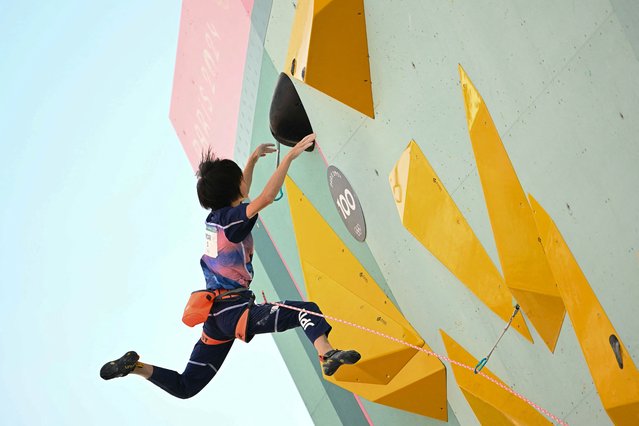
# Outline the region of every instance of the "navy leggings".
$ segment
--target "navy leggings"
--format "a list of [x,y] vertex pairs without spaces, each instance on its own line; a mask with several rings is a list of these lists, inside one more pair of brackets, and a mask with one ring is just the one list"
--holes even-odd
[[[211,315],[204,325],[204,330],[208,337],[219,340],[231,339],[229,342],[217,345],[208,345],[199,340],[195,345],[184,372],[180,374],[175,371],[155,366],[150,381],[174,396],[184,399],[194,396],[208,384],[221,367],[234,342],[235,328],[240,315],[248,302],[244,300],[239,301],[221,302],[216,301]],[[324,318],[269,304],[258,304],[250,308],[247,330],[247,343],[257,334],[280,332],[301,326],[308,339],[313,342],[322,335],[328,335],[331,327]],[[286,301],[282,303],[314,312],[322,313],[314,302]]]

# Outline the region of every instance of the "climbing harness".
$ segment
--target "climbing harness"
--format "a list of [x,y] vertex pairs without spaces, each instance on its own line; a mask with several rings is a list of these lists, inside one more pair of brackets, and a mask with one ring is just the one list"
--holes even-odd
[[504,335],[507,330],[510,326],[514,318],[519,311],[520,307],[517,303],[515,309],[510,319],[504,328],[502,332],[497,341],[486,357],[481,360],[475,367],[474,372],[476,375],[485,366],[493,352],[496,348],[499,342]]
[[[327,315],[321,314],[281,303],[277,302],[268,302],[265,295],[264,291],[261,292],[265,303],[269,303],[275,306],[297,311],[324,318],[332,321],[341,323],[384,338],[409,347],[435,357],[441,360],[458,366],[467,370],[474,371],[473,367],[435,353],[431,351],[377,331],[351,322]],[[478,372],[477,374],[520,399],[535,409],[553,420],[562,426],[568,426],[568,424],[542,407],[536,404],[496,379],[482,372]],[[518,310],[518,306],[515,308]]]
[[[249,309],[254,305],[255,296],[252,291],[245,288],[230,290],[223,289],[211,290],[200,290],[192,292],[184,311],[182,321],[187,325],[191,327],[205,322],[211,314],[212,307],[215,301],[233,301],[241,299],[248,299],[248,303],[246,303],[235,329],[235,337],[246,342],[246,333],[248,322]],[[216,345],[226,343],[233,339],[221,340],[212,338],[202,331],[201,339],[204,344],[211,345]]]

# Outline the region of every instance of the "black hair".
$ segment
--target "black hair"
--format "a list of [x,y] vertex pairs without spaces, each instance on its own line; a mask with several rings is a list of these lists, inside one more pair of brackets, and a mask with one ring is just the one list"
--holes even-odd
[[227,159],[217,159],[210,149],[203,153],[196,175],[198,177],[197,184],[197,193],[200,204],[203,208],[214,210],[231,205],[231,203],[242,196],[240,187],[243,176],[242,170],[234,161]]

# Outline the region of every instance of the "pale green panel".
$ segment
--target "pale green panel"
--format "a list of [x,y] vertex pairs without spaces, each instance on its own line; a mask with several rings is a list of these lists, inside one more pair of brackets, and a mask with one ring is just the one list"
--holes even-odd
[[[548,196],[564,218],[559,228],[568,227],[574,238],[570,243],[589,277],[600,277],[593,285],[623,338],[637,340],[637,330],[628,314],[639,296],[632,284],[637,278],[636,220],[637,202],[631,182],[638,182],[636,136],[639,115],[637,109],[636,60],[623,28],[611,17],[606,1],[574,6],[531,5],[519,7],[519,17],[503,16],[510,4],[493,2],[495,7],[459,2],[438,6],[418,7],[413,3],[384,8],[370,2],[366,4],[377,118],[343,136],[338,149],[328,145],[327,154],[347,175],[360,196],[369,229],[368,242],[404,313],[439,353],[444,351],[435,329],[440,327],[463,336],[461,341],[478,356],[486,355],[503,326],[436,261],[401,227],[388,187],[387,174],[411,137],[416,139],[494,260],[498,261],[468,138],[462,99],[455,70],[458,62],[464,64],[486,101],[525,189]],[[595,392],[569,321],[564,326],[555,356],[538,345],[531,346],[518,336],[508,334],[491,360],[492,369],[534,401],[577,424],[595,419],[605,425],[608,421]],[[460,393],[450,386],[450,400],[463,425],[475,421]],[[319,130],[329,125],[342,112],[329,110],[315,122]],[[473,19],[472,31],[461,27]],[[603,210],[607,220],[597,221]],[[563,386],[547,386],[560,381]],[[571,200],[571,213],[565,206]]]
[[[625,0],[572,2],[474,1],[466,0],[438,3],[410,0],[389,2],[365,2],[376,120],[371,120],[307,86],[296,84],[327,160],[344,172],[360,198],[367,224],[367,246],[354,241],[342,224],[328,191],[323,160],[317,153],[305,153],[294,163],[290,174],[327,221],[374,276],[375,263],[403,313],[437,353],[446,354],[437,329],[444,329],[479,359],[488,353],[504,325],[402,227],[388,183],[389,172],[410,140],[415,139],[498,268],[498,260],[467,129],[457,64],[462,64],[484,98],[525,191],[532,193],[551,214],[635,362],[639,362],[637,344],[639,333],[633,314],[639,296],[638,199],[635,195],[639,174],[639,94],[637,52],[636,2]],[[507,332],[487,366],[519,392],[573,424],[609,424],[591,380],[568,318],[564,323],[555,354],[548,352],[533,329],[534,346],[516,333]],[[253,140],[272,140],[268,128],[268,109],[275,81],[286,55],[294,11],[292,2],[274,2],[265,45],[275,62],[265,86],[271,92],[258,95]],[[285,198],[268,208],[263,218],[299,283],[302,277]],[[449,373],[447,398],[460,425],[477,424],[471,410]],[[367,402],[375,425],[395,424],[394,410]],[[273,157],[259,162],[254,185],[261,187],[275,166]]]
[[236,138],[236,142],[234,150],[234,160],[243,167],[251,152],[251,139],[253,127],[253,122],[260,80],[262,65],[262,58],[264,51],[264,41],[272,0],[263,0],[255,3],[251,16],[252,23],[249,34],[247,53],[244,72]]
[[[523,184],[543,205],[554,220],[615,327],[625,340],[639,341],[639,329],[629,319],[639,297],[639,288],[636,284],[639,273],[638,251],[639,231],[638,224],[639,198],[634,196],[639,178],[639,145],[636,138],[639,133],[639,85],[636,77],[639,73],[639,63],[634,59],[631,46],[626,42],[626,33],[618,20],[612,16],[580,53],[536,102],[536,108],[529,111],[505,137],[514,141],[511,157],[521,170],[519,174]],[[638,351],[629,350],[636,363],[639,358]]]
[[265,40],[265,48],[272,60],[278,72],[282,70],[286,57],[297,0],[295,1],[274,1],[269,19],[268,30]]
[[610,0],[611,5],[622,28],[626,35],[627,41],[631,45],[637,59],[639,59],[639,2],[632,0]]

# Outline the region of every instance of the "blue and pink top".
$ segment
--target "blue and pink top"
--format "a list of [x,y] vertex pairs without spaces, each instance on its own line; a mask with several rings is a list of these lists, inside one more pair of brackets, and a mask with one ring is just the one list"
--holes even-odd
[[247,204],[240,204],[234,207],[225,207],[211,212],[206,219],[207,252],[202,256],[200,263],[205,277],[207,289],[213,290],[218,289],[225,289],[248,288],[253,278],[252,260],[254,249],[254,245],[251,231],[257,220],[258,214],[249,219],[246,214]]

